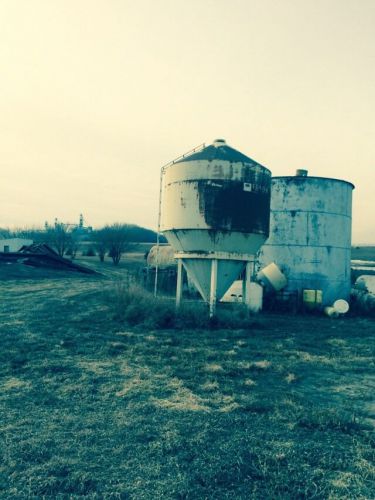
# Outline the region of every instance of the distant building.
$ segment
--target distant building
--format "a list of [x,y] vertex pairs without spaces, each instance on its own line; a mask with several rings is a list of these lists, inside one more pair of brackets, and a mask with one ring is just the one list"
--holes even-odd
[[0,239],[0,252],[6,253],[13,252],[18,252],[23,246],[27,246],[33,244],[33,240],[29,239],[21,238],[11,238],[7,239]]
[[46,220],[45,225],[45,231],[49,231],[50,229],[54,229],[61,225],[63,227],[68,231],[76,234],[76,236],[81,237],[88,235],[94,230],[91,226],[84,226],[84,219],[83,214],[80,214],[78,223],[62,222],[55,218],[53,225],[50,225]]

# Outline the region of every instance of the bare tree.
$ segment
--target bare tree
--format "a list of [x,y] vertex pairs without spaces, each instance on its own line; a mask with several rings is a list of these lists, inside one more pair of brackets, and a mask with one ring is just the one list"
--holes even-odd
[[46,242],[46,234],[44,229],[40,227],[33,226],[31,227],[19,227],[14,229],[9,233],[9,237],[22,238],[33,240],[36,243]]
[[46,233],[46,238],[49,244],[53,246],[62,258],[66,252],[72,244],[73,238],[70,230],[62,223],[55,223],[54,227],[48,229]]
[[106,237],[106,233],[105,228],[101,228],[103,229],[99,229],[92,232],[92,239],[94,242],[95,249],[99,257],[100,261],[100,262],[104,262],[106,253],[108,252],[108,243]]
[[129,240],[129,232],[127,224],[114,223],[116,224],[108,225],[99,230],[95,231],[94,238],[99,256],[100,260],[104,262],[104,257],[107,252],[112,259],[114,264],[118,265],[121,259],[123,253],[131,248],[131,244]]
[[68,232],[68,233],[70,237],[69,240],[70,238],[69,246],[66,252],[66,254],[71,256],[72,259],[76,259],[75,258],[80,247],[80,238],[75,229],[72,230]]

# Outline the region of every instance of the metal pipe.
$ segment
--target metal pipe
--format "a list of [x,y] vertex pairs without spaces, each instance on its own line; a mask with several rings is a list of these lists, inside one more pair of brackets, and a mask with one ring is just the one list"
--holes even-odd
[[160,175],[159,194],[159,200],[158,223],[157,231],[156,252],[156,261],[155,270],[154,293],[154,297],[158,296],[157,295],[158,281],[159,258],[160,237],[161,217],[162,192],[162,182],[164,170],[164,167],[162,167]]

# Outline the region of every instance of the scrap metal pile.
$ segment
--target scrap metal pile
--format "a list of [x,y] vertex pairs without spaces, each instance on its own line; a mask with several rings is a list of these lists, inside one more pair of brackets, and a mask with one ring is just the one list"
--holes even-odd
[[0,262],[13,263],[21,263],[29,266],[70,271],[74,271],[87,274],[97,274],[97,272],[91,269],[76,263],[59,255],[56,251],[46,244],[33,244],[28,246],[24,246],[17,252],[0,253]]

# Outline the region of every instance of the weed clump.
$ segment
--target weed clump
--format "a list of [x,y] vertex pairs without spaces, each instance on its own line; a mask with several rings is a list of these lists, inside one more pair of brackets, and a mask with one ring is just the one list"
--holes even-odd
[[344,412],[339,412],[333,408],[329,410],[312,410],[308,416],[301,417],[298,422],[299,427],[321,431],[337,431],[349,434],[353,434],[362,431],[367,427],[353,415],[349,415]]
[[262,324],[251,316],[247,308],[241,304],[230,304],[230,307],[219,307],[215,318],[209,318],[207,305],[202,302],[186,302],[176,311],[174,300],[169,297],[154,297],[153,294],[137,285],[128,285],[124,283],[117,283],[112,294],[111,301],[117,319],[124,321],[130,326],[142,326],[152,329],[222,329],[230,328],[245,329],[253,327],[262,328]]
[[118,283],[114,291],[113,304],[115,312],[117,318],[124,321],[131,326],[144,325],[151,329],[166,328],[170,328],[174,326],[175,320],[175,316],[174,305],[172,301],[164,300],[154,296],[149,292],[136,285],[132,285],[128,286],[123,283]]

